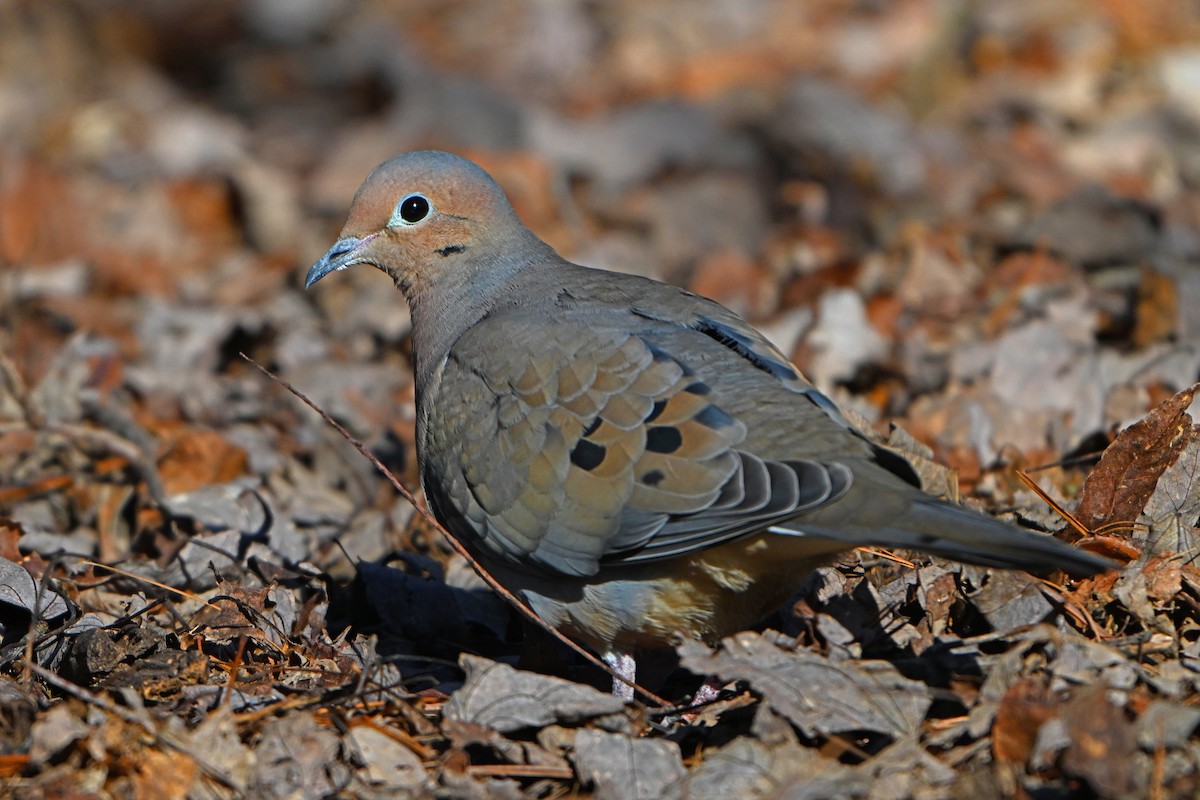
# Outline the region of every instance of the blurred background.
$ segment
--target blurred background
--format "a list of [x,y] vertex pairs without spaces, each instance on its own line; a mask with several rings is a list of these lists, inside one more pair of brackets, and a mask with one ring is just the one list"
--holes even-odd
[[[72,541],[75,549],[114,558],[138,549],[155,517],[133,497],[249,482],[272,499],[289,535],[272,538],[276,552],[336,562],[335,536],[368,559],[395,545],[409,513],[327,427],[239,358],[243,351],[308,393],[412,481],[415,476],[406,306],[383,275],[353,270],[304,293],[304,271],[336,238],[355,188],[378,161],[412,148],[448,149],[476,159],[504,185],[525,222],[567,256],[582,263],[649,275],[715,298],[758,324],[823,389],[885,434],[894,419],[957,471],[962,487],[1000,506],[1035,504],[1009,471],[1101,450],[1115,430],[1200,378],[1200,6],[1175,0],[897,0],[708,0],[525,0],[463,1],[231,0],[0,0],[0,340],[5,380],[0,416],[12,423],[0,440],[0,483],[28,486],[63,468],[76,474],[71,494],[17,496],[24,546]],[[76,450],[35,448],[29,422],[74,430]],[[1089,463],[1039,473],[1051,492],[1069,500]],[[158,471],[159,488],[116,479],[139,467],[137,453]]]

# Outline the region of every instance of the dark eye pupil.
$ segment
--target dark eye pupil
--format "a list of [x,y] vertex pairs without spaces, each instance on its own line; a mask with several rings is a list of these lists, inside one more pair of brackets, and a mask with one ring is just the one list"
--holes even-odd
[[426,217],[430,209],[429,201],[424,197],[419,195],[413,195],[403,200],[400,209],[400,216],[405,222],[412,223],[418,222]]

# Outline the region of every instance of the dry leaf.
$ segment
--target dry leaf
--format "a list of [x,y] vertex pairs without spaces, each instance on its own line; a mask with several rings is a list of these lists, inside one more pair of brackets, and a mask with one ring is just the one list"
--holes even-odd
[[678,745],[667,740],[634,739],[626,735],[589,729],[584,729],[576,736],[574,759],[581,780],[595,787],[599,796],[616,800],[671,800],[682,797],[682,782],[685,772]]
[[926,685],[905,678],[889,663],[881,661],[836,662],[808,650],[786,650],[755,633],[745,632],[722,640],[722,647],[714,652],[696,642],[686,642],[679,647],[683,665],[694,672],[717,675],[723,680],[746,680],[777,711],[810,736],[855,732],[881,733],[896,737],[915,730],[923,719],[932,699]]
[[1007,763],[1026,764],[1032,755],[1042,725],[1057,714],[1061,704],[1042,679],[1027,677],[1021,679],[1007,690],[1000,701],[992,728],[992,752],[997,761]]
[[1152,495],[1160,477],[1195,436],[1191,418],[1186,411],[1194,397],[1194,387],[1177,394],[1153,410],[1143,419],[1124,430],[1105,451],[1099,463],[1089,476],[1083,488],[1075,515],[1084,525],[1093,530],[1111,522],[1132,522],[1138,518]]
[[518,669],[464,653],[459,662],[468,675],[463,687],[454,693],[444,706],[443,713],[449,719],[486,725],[502,732],[541,727],[552,723],[577,724],[586,720],[618,713],[624,708],[623,700],[587,686]]
[[1136,746],[1133,726],[1122,711],[1111,703],[1103,686],[1093,685],[1081,689],[1063,708],[1062,718],[1070,743],[1062,756],[1062,767],[1068,773],[1085,779],[1097,796],[1104,798],[1120,798],[1129,796],[1136,787],[1134,775],[1134,757]]

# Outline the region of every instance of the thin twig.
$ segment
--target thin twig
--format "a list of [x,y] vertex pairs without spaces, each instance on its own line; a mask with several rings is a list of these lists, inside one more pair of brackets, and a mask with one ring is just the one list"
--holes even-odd
[[861,546],[856,549],[863,553],[871,555],[884,560],[890,561],[899,565],[912,569],[916,569],[916,564],[893,553],[888,550],[882,548],[871,546]]
[[239,673],[245,653],[248,638],[244,635],[239,635],[238,640],[238,645],[233,659],[229,667],[229,672],[224,690],[224,696],[221,701],[221,704],[226,707],[230,704],[232,696],[236,688]]
[[192,593],[111,565],[84,559],[80,563],[97,568],[101,568],[128,578],[195,601],[211,608],[218,608],[210,602]]
[[1076,517],[1055,500],[1045,491],[1023,470],[1017,469],[1016,474],[1019,479],[1045,502],[1082,536],[1090,536],[1094,533]]
[[1025,471],[1018,469],[1015,473],[1021,481],[1034,492],[1058,514],[1083,538],[1095,540],[1102,536],[1118,532],[1144,532],[1149,531],[1149,526],[1144,523],[1129,521],[1112,521],[1104,524],[1094,529],[1089,528],[1073,514],[1056,501],[1034,481]]

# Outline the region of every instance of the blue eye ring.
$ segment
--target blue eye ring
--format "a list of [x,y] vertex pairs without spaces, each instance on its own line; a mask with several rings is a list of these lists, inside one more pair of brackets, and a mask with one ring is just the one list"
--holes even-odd
[[403,198],[397,205],[388,223],[388,227],[397,226],[409,226],[417,224],[427,218],[433,211],[432,203],[421,193],[411,193]]

